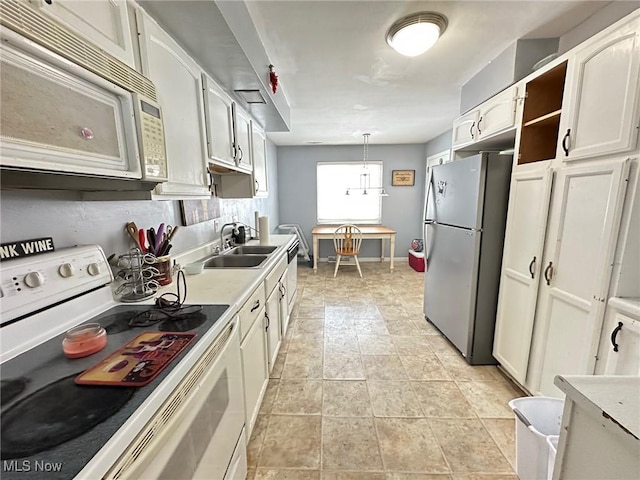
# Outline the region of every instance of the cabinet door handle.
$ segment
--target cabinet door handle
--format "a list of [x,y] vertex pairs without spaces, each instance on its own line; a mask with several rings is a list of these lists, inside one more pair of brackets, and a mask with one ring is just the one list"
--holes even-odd
[[474,139],[475,138],[473,133],[473,129],[476,124],[476,122],[474,121],[471,126],[470,129],[470,134],[472,139]]
[[237,148],[239,153],[238,163],[240,163],[242,161],[243,157],[243,151],[240,145],[239,147],[239,144]]
[[552,262],[549,262],[549,264],[545,269],[544,273],[544,277],[548,286],[549,285],[552,278],[553,272]]
[[267,321],[266,325],[265,330],[268,330],[270,325],[270,319],[267,313],[265,313],[266,323]]
[[255,191],[256,193],[259,192],[259,184],[258,180],[255,180]]
[[569,147],[568,142],[570,139],[570,129],[568,129],[562,141],[562,147],[565,153],[565,157],[569,155]]
[[616,342],[616,338],[618,333],[619,333],[623,326],[623,322],[618,322],[618,324],[611,334],[611,342],[613,346],[613,350],[614,352],[618,352],[619,350],[619,346]]
[[529,265],[528,269],[532,279],[536,278],[535,277],[535,272],[536,256],[534,256]]
[[251,308],[250,312],[252,312],[259,308],[260,306],[260,301],[258,298],[255,303],[253,307]]
[[483,119],[483,117],[481,116],[478,121],[477,127],[477,131],[480,136],[481,134],[481,123]]

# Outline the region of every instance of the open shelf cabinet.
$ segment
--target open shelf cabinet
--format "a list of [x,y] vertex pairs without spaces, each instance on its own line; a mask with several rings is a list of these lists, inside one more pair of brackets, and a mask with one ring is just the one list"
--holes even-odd
[[567,62],[565,61],[536,78],[526,84],[526,97],[524,107],[520,140],[518,164],[522,164],[551,159],[555,157],[564,88],[567,66]]

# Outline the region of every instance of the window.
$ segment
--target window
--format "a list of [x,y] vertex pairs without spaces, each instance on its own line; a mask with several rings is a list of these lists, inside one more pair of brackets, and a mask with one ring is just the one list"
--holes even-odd
[[[340,163],[320,162],[317,165],[317,223],[322,224],[340,224],[344,223],[381,224],[382,206],[382,197],[374,190],[363,196],[362,190],[352,190],[349,195],[344,195],[348,188],[360,187],[360,176],[363,172],[363,162]],[[383,162],[367,162],[367,170],[370,176],[369,187],[382,187]]]

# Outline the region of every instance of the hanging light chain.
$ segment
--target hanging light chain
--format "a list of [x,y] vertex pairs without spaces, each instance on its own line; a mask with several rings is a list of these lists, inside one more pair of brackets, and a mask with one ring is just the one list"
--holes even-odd
[[364,133],[363,136],[363,161],[364,167],[366,170],[367,166],[368,150],[369,138],[370,134],[368,133]]

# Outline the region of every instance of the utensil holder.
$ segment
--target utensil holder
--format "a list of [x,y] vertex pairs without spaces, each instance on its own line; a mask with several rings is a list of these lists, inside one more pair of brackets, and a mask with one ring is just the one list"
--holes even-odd
[[[115,277],[124,280],[122,284],[117,287],[114,294],[123,302],[137,302],[153,296],[161,284],[157,279],[161,275],[158,268],[157,258],[151,254],[145,254],[138,248],[132,248],[128,253],[120,256],[117,261],[117,265],[122,268]],[[163,277],[166,282],[166,274]]]
[[162,286],[167,285],[172,283],[172,277],[171,260],[170,256],[166,255],[167,256],[157,257],[153,265],[156,267],[159,273],[154,279]]

